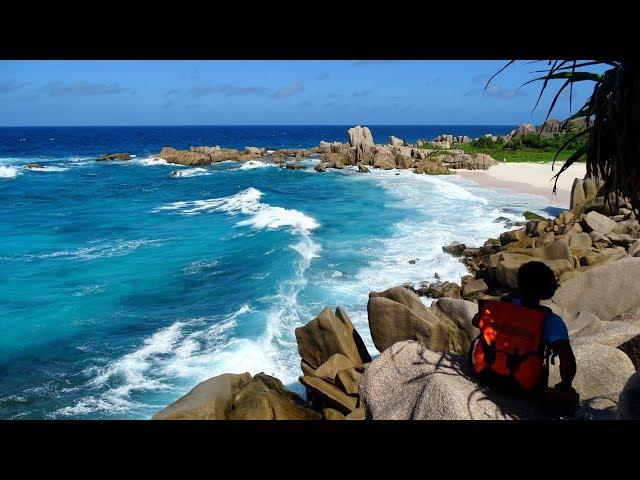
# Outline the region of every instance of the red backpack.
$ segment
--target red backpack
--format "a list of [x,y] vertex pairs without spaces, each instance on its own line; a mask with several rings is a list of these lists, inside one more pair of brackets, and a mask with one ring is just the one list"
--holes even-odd
[[548,372],[543,334],[545,311],[525,307],[507,302],[486,300],[479,302],[479,325],[480,333],[477,339],[471,344],[470,355],[476,373],[486,377],[488,372],[491,377],[514,382],[524,390],[531,390],[546,382]]

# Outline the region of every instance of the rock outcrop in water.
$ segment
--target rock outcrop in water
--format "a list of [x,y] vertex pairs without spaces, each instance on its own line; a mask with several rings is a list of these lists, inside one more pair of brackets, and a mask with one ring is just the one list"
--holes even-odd
[[97,158],[96,157],[96,161],[122,160],[130,160],[132,156],[128,153],[110,153]]

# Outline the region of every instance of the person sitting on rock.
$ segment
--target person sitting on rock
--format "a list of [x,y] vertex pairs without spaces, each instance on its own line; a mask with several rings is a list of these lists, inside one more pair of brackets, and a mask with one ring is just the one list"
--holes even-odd
[[[540,301],[550,299],[558,288],[554,272],[542,262],[532,261],[522,265],[517,273],[518,288],[498,301],[479,301],[479,311],[471,322],[481,330],[478,341],[473,343],[470,352],[475,371],[482,384],[511,388],[541,401],[545,407],[556,415],[572,415],[579,408],[578,395],[571,385],[576,373],[576,361],[570,344],[567,327],[561,317],[547,307],[540,305]],[[552,388],[548,387],[549,358],[553,364],[556,355],[560,361],[559,370],[561,381]]]

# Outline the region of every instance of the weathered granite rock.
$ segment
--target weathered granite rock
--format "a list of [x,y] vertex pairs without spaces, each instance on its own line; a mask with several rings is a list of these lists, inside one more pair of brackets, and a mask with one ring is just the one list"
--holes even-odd
[[454,256],[460,256],[467,247],[463,244],[456,241],[452,241],[448,246],[443,246],[442,248],[443,252],[448,253]]
[[617,418],[621,420],[640,420],[640,373],[635,373],[627,380],[619,397],[618,404]]
[[562,126],[562,121],[555,119],[549,119],[541,126],[540,131],[541,136],[551,136],[557,133],[561,132]]
[[511,288],[517,287],[517,272],[522,265],[531,261],[540,261],[549,267],[554,273],[557,278],[565,272],[573,269],[573,265],[570,261],[563,259],[548,260],[519,253],[501,252],[491,256],[491,261],[496,263],[495,272],[495,279],[502,285]]
[[252,379],[250,373],[236,374],[226,373],[209,379],[200,383],[186,394],[153,416],[153,420],[226,420],[226,412],[230,401],[237,391]]
[[[470,338],[475,337],[474,332],[468,330],[468,324],[459,317],[447,315],[440,306],[435,309],[428,308],[422,303],[417,295],[403,287],[396,287],[380,292],[370,292],[367,306],[369,325],[372,339],[377,349],[382,352],[398,341],[407,340],[415,340],[434,350],[464,354],[468,349]],[[452,305],[446,303],[442,305]]]
[[279,379],[259,373],[237,391],[230,402],[227,418],[231,420],[321,420],[321,414],[306,407],[306,402],[296,394],[287,390]]
[[612,321],[631,322],[636,322],[640,323],[640,305],[636,305],[615,316],[611,319]]
[[327,168],[325,163],[321,163],[323,164],[319,164],[314,167],[314,170],[318,172],[326,172],[326,168]]
[[380,168],[386,170],[392,169],[396,168],[395,160],[391,153],[375,153],[373,160],[373,168]]
[[[573,348],[576,360],[577,370],[572,385],[580,396],[581,410],[576,414],[589,413],[596,419],[615,419],[618,398],[627,380],[636,371],[628,356],[617,348],[596,343],[578,343]],[[549,385],[553,386],[560,381],[559,368],[559,361],[554,365],[550,365],[549,378]]]
[[160,153],[159,157],[169,163],[188,165],[195,165],[210,164],[212,161],[209,155],[198,152],[182,150],[177,150],[171,147],[163,147]]
[[368,146],[373,146],[374,144],[373,137],[368,127],[355,126],[348,130],[349,144],[352,147],[357,147],[361,145]]
[[595,211],[592,211],[586,214],[581,224],[585,232],[589,233],[593,231],[602,235],[605,235],[611,232],[616,225],[616,223],[612,220],[606,216],[599,213]]
[[221,150],[220,146],[215,145],[217,146],[201,146],[191,147],[190,150],[191,151],[205,154],[211,157],[212,156],[216,156],[221,154]]
[[640,277],[640,258],[622,258],[590,269],[560,286],[552,299],[553,303],[568,311],[587,311],[597,316],[600,320],[607,321],[635,306],[640,305],[640,289],[637,282]]
[[330,408],[326,408],[322,410],[323,414],[323,419],[326,420],[346,420],[346,419],[345,415],[334,409]]
[[523,418],[527,419],[546,418],[534,406],[512,395],[501,395],[491,391],[484,390],[471,379],[470,366],[465,357],[432,351],[415,341],[402,341],[395,344],[385,351],[366,368],[361,386],[361,396],[367,412],[367,418],[390,420],[469,420]]
[[462,297],[469,300],[478,298],[488,290],[488,287],[485,281],[481,279],[475,279],[466,283],[463,287],[461,293]]
[[112,154],[107,154],[100,157],[96,158],[97,161],[120,160],[130,160],[132,156],[128,153],[110,153]]
[[394,136],[390,136],[389,139],[389,144],[395,146],[402,146],[406,143],[404,141]]
[[343,309],[337,308],[335,314],[326,306],[319,315],[304,326],[294,329],[301,358],[301,367],[304,375],[311,375],[334,354],[339,353],[351,360],[356,367],[360,367],[371,359],[361,338]]
[[298,378],[307,389],[307,395],[314,407],[318,409],[327,408],[332,408],[346,415],[352,411],[357,407],[358,398],[347,394],[337,387],[318,377],[305,375]]
[[412,168],[413,162],[414,161],[412,157],[400,154],[395,157],[395,163],[398,168],[405,169]]
[[510,134],[510,138],[514,139],[527,134],[536,132],[536,128],[532,125],[530,124],[521,124]]
[[341,371],[355,367],[354,363],[347,357],[341,354],[334,354],[313,373],[313,376],[320,378],[330,383],[335,384],[336,375]]
[[357,166],[360,173],[370,173],[369,169],[365,166],[363,164],[359,163]]

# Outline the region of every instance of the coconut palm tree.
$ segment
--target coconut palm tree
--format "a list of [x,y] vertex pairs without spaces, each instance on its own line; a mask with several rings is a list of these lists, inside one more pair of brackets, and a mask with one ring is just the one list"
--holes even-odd
[[[576,60],[549,60],[544,70],[532,72],[543,74],[525,83],[543,82],[534,110],[538,104],[543,94],[552,82],[562,82],[551,102],[545,121],[549,118],[561,93],[568,88],[570,103],[573,86],[579,82],[594,82],[593,91],[587,101],[579,110],[564,121],[564,126],[578,118],[584,117],[585,123],[559,150],[554,159],[572,141],[583,136],[587,140],[565,162],[555,176],[554,193],[558,178],[571,164],[584,157],[586,161],[587,175],[600,178],[604,183],[603,192],[607,203],[615,202],[617,206],[619,196],[628,197],[637,214],[640,209],[640,67],[636,61],[618,60],[613,61],[601,60],[580,61]],[[488,80],[486,88],[494,78],[515,61],[510,61]],[[604,73],[595,73],[593,69],[601,71],[605,68]]]

